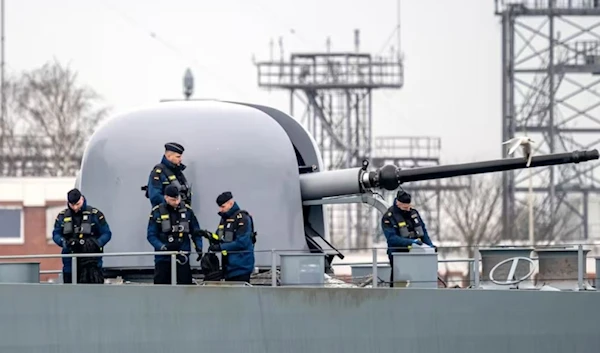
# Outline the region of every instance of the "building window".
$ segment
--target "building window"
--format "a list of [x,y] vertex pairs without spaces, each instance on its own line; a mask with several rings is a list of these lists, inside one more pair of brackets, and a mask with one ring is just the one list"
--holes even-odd
[[24,244],[24,230],[23,209],[19,206],[0,206],[0,244]]
[[55,220],[59,213],[61,211],[66,208],[63,206],[54,206],[52,207],[47,207],[46,210],[46,238],[50,241],[48,242],[53,242],[52,239],[52,234],[54,227]]

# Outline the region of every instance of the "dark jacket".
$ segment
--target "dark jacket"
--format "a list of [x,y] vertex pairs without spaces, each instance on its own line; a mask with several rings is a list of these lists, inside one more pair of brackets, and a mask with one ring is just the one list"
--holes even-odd
[[[161,215],[159,209],[160,205],[156,205],[151,211],[147,229],[147,240],[153,247],[155,251],[161,251],[161,248],[167,244],[161,238],[162,233],[161,222]],[[189,235],[185,236],[180,246],[177,250],[190,252],[191,248],[190,236],[192,236],[197,252],[202,252],[202,237],[200,231],[201,229],[197,218],[189,205],[185,204],[186,210],[186,218],[190,220],[190,230]],[[169,213],[170,220],[179,220],[180,215],[177,209],[170,206],[163,201]],[[155,263],[165,261],[170,261],[170,255],[155,255]]]
[[[408,251],[408,246],[413,245],[413,239],[400,236],[398,221],[402,220],[407,223],[405,226],[411,228],[415,224],[411,224],[412,220],[409,213],[403,213],[395,204],[391,207],[390,207],[381,219],[381,226],[387,241],[388,249],[387,253],[390,254],[394,252],[404,252]],[[425,225],[420,215],[416,209],[411,209],[411,212],[415,212],[417,216],[416,217],[422,228],[424,234],[419,238],[425,245],[433,246]],[[403,249],[397,249],[399,248],[405,248]]]
[[[101,211],[91,206],[92,235],[96,240],[101,249],[111,240],[112,233],[104,215]],[[53,236],[53,241],[62,248],[61,254],[66,254],[71,253],[66,245],[66,241],[63,236],[64,218],[66,211],[71,208],[67,205],[68,207],[60,212],[56,218],[54,225]],[[83,212],[87,207],[87,201],[84,197],[84,202],[80,212],[75,213],[71,209],[74,225],[80,225],[83,216]],[[72,273],[72,258],[68,257],[62,259],[63,267],[63,271],[66,273]],[[101,268],[103,263],[102,257],[98,257],[98,264]]]
[[[253,225],[250,217],[243,213],[239,213],[238,218],[235,219],[236,225],[235,239],[231,242],[221,243],[221,248],[224,259],[224,272],[225,278],[229,278],[248,274],[253,272],[255,263],[254,250],[254,246],[252,242]],[[221,224],[225,223],[226,219],[230,219],[236,212],[240,211],[239,205],[235,202],[231,209],[224,213],[220,212],[218,213],[221,218]]]
[[[164,202],[164,191],[165,187],[169,185],[165,172],[157,173],[155,167],[150,174],[148,179],[147,190],[150,201],[153,207],[154,207]],[[167,160],[164,155],[160,163],[171,170],[175,176],[179,179],[186,167],[183,163],[177,166]],[[188,204],[190,203],[188,200]]]

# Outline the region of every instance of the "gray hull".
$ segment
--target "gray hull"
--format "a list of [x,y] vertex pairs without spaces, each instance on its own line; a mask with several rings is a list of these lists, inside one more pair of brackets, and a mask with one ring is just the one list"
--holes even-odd
[[600,351],[600,292],[561,292],[435,289],[370,289],[235,287],[176,287],[172,286],[1,284],[0,289],[0,353],[39,353],[91,353],[238,352],[250,353],[341,352],[511,353],[518,352],[537,353],[590,353]]

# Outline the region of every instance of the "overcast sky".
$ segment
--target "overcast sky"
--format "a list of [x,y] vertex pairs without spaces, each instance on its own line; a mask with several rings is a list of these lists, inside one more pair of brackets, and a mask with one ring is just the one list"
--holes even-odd
[[[327,36],[331,37],[333,51],[354,49],[353,31],[357,27],[361,32],[361,50],[376,54],[386,54],[397,41],[392,35],[397,23],[397,0],[305,0],[301,1],[283,0],[120,0],[6,0],[6,59],[8,72],[36,68],[54,57],[78,71],[83,82],[95,88],[117,112],[168,98],[182,98],[182,75],[187,67],[192,68],[196,83],[195,98],[213,98],[261,103],[288,111],[289,104],[287,92],[268,92],[257,87],[257,70],[252,63],[253,56],[260,60],[269,60],[269,42],[282,36],[286,59],[292,51],[324,51]],[[397,91],[379,91],[374,94],[374,135],[434,136],[442,139],[442,161],[448,163],[501,157],[501,35],[499,18],[494,16],[494,0],[401,0],[401,49],[405,58],[405,86]],[[592,217],[594,232],[600,224]],[[592,213],[597,214],[596,201]]]
[[[94,87],[117,112],[162,99],[182,97],[182,77],[186,66],[192,68],[196,82],[195,97],[227,99],[263,103],[288,111],[288,95],[284,92],[268,92],[257,87],[256,69],[251,62],[253,54],[258,59],[269,59],[269,41],[282,35],[286,57],[293,51],[325,50],[326,37],[331,36],[332,50],[353,50],[353,29],[361,29],[361,49],[376,54],[386,54],[397,41],[388,39],[396,27],[396,0],[302,0],[222,0],[216,1],[170,0],[102,0],[6,0],[6,63],[9,71],[35,68],[54,57],[78,70],[82,81]],[[443,158],[446,162],[467,161],[477,158],[500,158],[500,127],[500,23],[493,13],[493,0],[430,1],[420,0],[403,0],[401,7],[401,48],[405,58],[405,85],[402,89],[377,92],[374,96],[374,135],[424,135],[442,138]],[[482,146],[476,150],[464,137],[468,132]]]

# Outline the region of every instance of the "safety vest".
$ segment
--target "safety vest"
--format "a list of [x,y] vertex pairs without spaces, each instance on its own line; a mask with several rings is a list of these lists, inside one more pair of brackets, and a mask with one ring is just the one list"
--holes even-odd
[[177,210],[178,215],[179,215],[177,220],[172,220],[166,204],[159,204],[159,210],[161,222],[162,240],[172,245],[176,243],[182,243],[184,239],[190,232],[190,225],[189,220],[187,217],[187,210],[183,202],[181,202]]
[[410,213],[411,221],[414,227],[414,232],[409,231],[408,226],[406,221],[400,212],[395,212],[391,209],[389,209],[386,215],[388,217],[392,220],[397,227],[396,227],[399,236],[406,238],[415,239],[420,238],[424,236],[424,232],[422,224],[419,219],[417,211],[415,209],[411,209]]
[[230,218],[225,219],[221,218],[220,223],[218,227],[217,234],[219,238],[222,242],[227,243],[235,241],[236,237],[236,232],[239,226],[242,226],[243,214],[249,217],[252,223],[252,229],[253,231],[251,236],[253,245],[254,243],[255,245],[257,233],[254,230],[254,223],[252,217],[248,212],[243,210],[239,210],[233,214]]
[[92,236],[92,224],[91,219],[92,211],[92,207],[86,205],[86,208],[82,210],[82,219],[80,225],[75,225],[73,221],[73,213],[71,209],[67,208],[64,213],[63,222],[63,236],[66,238],[71,238],[76,237],[81,239],[86,238]]
[[154,167],[154,170],[158,172],[160,171],[164,171],[166,177],[169,184],[177,187],[180,193],[182,200],[188,203],[191,199],[191,188],[182,172],[179,180],[171,169],[167,168],[164,164],[160,163]]

